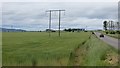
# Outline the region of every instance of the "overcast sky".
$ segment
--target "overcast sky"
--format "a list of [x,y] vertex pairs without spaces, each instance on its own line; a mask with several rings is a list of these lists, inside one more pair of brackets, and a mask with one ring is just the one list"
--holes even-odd
[[[101,23],[105,20],[112,20],[117,21],[118,11],[118,3],[116,2],[5,2],[7,3],[2,3],[2,27],[9,28],[16,28],[30,30],[44,30],[48,28],[48,16],[49,14],[45,12],[46,10],[53,9],[63,9],[67,11],[63,12],[62,11],[61,22],[61,27],[62,29],[67,28],[86,28],[87,26],[87,29],[102,29],[103,24]],[[54,29],[58,29],[58,14],[57,12],[53,12],[52,15],[52,28]]]
[[118,2],[120,0],[0,0],[0,2]]

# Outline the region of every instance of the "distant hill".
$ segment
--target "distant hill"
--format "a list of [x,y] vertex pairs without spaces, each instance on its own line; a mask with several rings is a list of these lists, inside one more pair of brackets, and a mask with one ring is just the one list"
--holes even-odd
[[26,30],[18,29],[10,29],[4,28],[0,28],[0,32],[26,32]]

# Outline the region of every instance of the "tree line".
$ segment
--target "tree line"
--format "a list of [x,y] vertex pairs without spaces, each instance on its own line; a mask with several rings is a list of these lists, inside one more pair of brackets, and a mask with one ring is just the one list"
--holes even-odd
[[119,30],[120,26],[120,23],[119,22],[115,22],[115,21],[110,20],[108,21],[104,21],[103,23],[103,27],[106,32],[106,34],[110,33],[111,34],[115,34],[116,33],[120,34],[120,28]]
[[104,21],[103,24],[104,30],[119,30],[120,24],[119,22],[109,21]]
[[[65,29],[62,31],[69,32],[76,32],[85,31],[85,29],[73,28],[67,28],[69,29]],[[48,31],[52,32],[56,32],[57,30],[50,29],[46,29],[46,32],[50,32]]]
[[81,31],[85,31],[85,29],[73,28],[74,29],[70,28],[67,28],[69,29],[65,29],[62,31],[71,32],[76,32],[74,31],[78,32]]

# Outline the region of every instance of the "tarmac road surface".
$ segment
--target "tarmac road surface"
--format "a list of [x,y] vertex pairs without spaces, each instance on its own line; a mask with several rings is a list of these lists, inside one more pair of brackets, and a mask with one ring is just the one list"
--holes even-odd
[[120,47],[118,45],[120,44],[120,40],[116,39],[106,35],[103,36],[105,37],[100,37],[98,36],[102,33],[96,32],[95,33],[95,34],[98,38],[102,40],[106,43],[107,43],[117,49],[120,49]]

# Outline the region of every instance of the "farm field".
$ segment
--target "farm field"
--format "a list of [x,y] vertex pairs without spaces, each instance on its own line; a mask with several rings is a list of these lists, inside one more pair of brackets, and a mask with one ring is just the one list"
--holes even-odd
[[2,57],[3,61],[3,66],[34,66],[64,66],[68,65],[69,57],[71,52],[74,51],[75,48],[84,41],[87,40],[90,35],[90,33],[88,32],[84,32],[66,33],[63,32],[61,35],[61,37],[58,37],[58,33],[52,33],[52,36],[50,37],[49,38],[48,33],[42,32],[11,32],[4,32],[2,33],[3,35],[2,39],[3,53]]
[[[94,35],[90,35],[92,34],[89,32],[63,32],[61,33],[61,37],[58,37],[58,33],[57,32],[53,32],[51,35],[51,37],[48,36],[48,33],[44,32],[3,32],[2,41],[3,54],[2,56],[3,62],[3,66],[77,66],[75,65],[80,66],[116,66],[118,63],[118,55],[117,50],[113,48],[109,45],[105,43],[99,39]],[[109,62],[109,59],[113,59],[111,60]],[[77,59],[76,57],[77,55]]]

